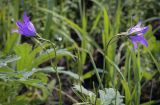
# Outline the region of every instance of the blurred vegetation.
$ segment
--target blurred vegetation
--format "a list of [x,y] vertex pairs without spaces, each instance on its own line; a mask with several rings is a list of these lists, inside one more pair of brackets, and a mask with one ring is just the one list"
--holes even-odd
[[[160,72],[160,11],[160,0],[0,0],[0,92],[0,105],[58,105],[56,104],[68,105],[72,104],[77,105],[124,105],[156,105],[160,104],[160,92],[159,88],[160,84],[160,80],[159,76]],[[108,50],[106,47],[107,44],[112,37],[119,33],[128,31],[126,30],[135,25],[140,20],[142,20],[144,25],[149,25],[149,31],[144,35],[150,45],[147,47],[141,46],[135,51],[130,41],[126,38],[119,38],[109,45]],[[43,37],[53,42],[56,46],[56,54],[50,43],[44,41],[39,43],[34,42],[31,38],[22,36],[16,33],[12,33],[12,29],[16,29],[16,20],[22,20],[23,11],[26,11],[35,26],[38,33]],[[59,84],[56,75],[56,69],[60,75],[62,87],[62,90],[58,88]],[[61,101],[58,92],[62,93],[62,99]],[[54,66],[52,69],[52,61]],[[117,94],[114,98],[113,94]],[[104,94],[106,90],[108,93]]]

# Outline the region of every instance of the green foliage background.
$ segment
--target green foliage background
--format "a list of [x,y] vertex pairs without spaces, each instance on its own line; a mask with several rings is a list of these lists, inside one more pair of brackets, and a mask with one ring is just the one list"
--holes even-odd
[[[160,71],[160,41],[156,39],[154,35],[158,30],[159,26],[155,30],[151,24],[155,21],[160,22],[160,0],[0,0],[0,97],[0,105],[34,105],[49,104],[54,105],[57,103],[65,105],[66,104],[63,100],[50,100],[53,96],[53,89],[57,89],[63,95],[68,94],[57,88],[58,84],[56,76],[51,79],[49,78],[51,74],[55,74],[56,70],[53,68],[57,67],[58,74],[67,75],[72,85],[77,84],[81,86],[85,80],[95,76],[94,80],[99,82],[91,81],[89,82],[94,88],[90,90],[96,95],[97,100],[102,100],[102,98],[98,96],[98,91],[102,92],[107,88],[112,88],[118,90],[124,97],[124,104],[129,105],[149,105],[156,104],[160,98],[157,94],[160,94],[159,90],[152,90],[157,88],[160,81],[159,75]],[[144,35],[150,45],[146,47],[140,45],[138,50],[134,51],[131,42],[126,38],[119,38],[106,49],[106,46],[110,39],[118,33],[127,31],[130,27],[134,26],[139,20],[143,20],[143,24],[150,26],[149,31]],[[12,33],[12,30],[17,28],[15,22],[22,19],[23,11],[27,11],[28,15],[35,26],[38,33],[43,37],[53,42],[56,46],[56,56],[55,51],[50,44],[44,41],[39,43],[34,42],[31,38],[26,38],[16,33]],[[100,105],[103,102],[91,100],[87,94],[79,91],[79,93],[75,92],[79,98],[79,100],[74,99],[74,96],[67,96],[77,105],[79,103]],[[96,53],[103,55],[101,59],[104,62],[99,66],[100,59],[96,59]],[[87,69],[87,73],[83,71],[88,64],[89,61],[92,67]],[[58,63],[65,59],[66,65],[61,65]],[[51,59],[52,57],[54,67],[50,64]],[[147,94],[147,98],[143,100],[144,94]],[[149,89],[145,88],[149,85]],[[149,95],[145,92],[149,91]],[[157,97],[153,97],[154,94]]]

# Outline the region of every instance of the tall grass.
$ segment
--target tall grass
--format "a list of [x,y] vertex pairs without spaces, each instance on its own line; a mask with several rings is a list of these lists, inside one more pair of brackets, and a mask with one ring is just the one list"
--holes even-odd
[[[0,55],[0,90],[2,91],[0,95],[4,97],[0,99],[0,104],[7,105],[14,103],[13,105],[39,105],[47,101],[50,96],[52,99],[53,89],[59,91],[60,95],[69,97],[76,105],[81,104],[89,104],[102,105],[102,94],[99,93],[103,91],[106,94],[112,87],[115,91],[115,100],[114,105],[121,101],[116,101],[117,99],[121,99],[118,92],[125,97],[123,103],[127,105],[150,105],[155,103],[160,100],[152,100],[152,85],[150,91],[150,98],[146,102],[142,103],[142,91],[149,82],[156,79],[159,83],[159,78],[157,78],[160,72],[159,53],[158,46],[159,42],[155,40],[153,35],[151,25],[149,30],[145,35],[149,43],[148,49],[141,46],[136,50],[133,50],[133,46],[126,37],[116,38],[113,42],[108,45],[111,39],[119,33],[127,31],[131,27],[138,22],[141,18],[139,14],[142,12],[141,7],[136,3],[141,3],[139,0],[132,4],[136,5],[135,9],[125,6],[131,2],[130,0],[125,1],[121,0],[115,1],[109,0],[108,2],[104,0],[93,0],[89,1],[91,7],[87,7],[87,1],[83,0],[70,0],[66,1],[62,0],[58,1],[51,0],[43,1],[30,1],[20,0],[8,1],[2,0],[0,3]],[[15,22],[21,19],[23,11],[27,11],[31,15],[31,19],[36,27],[38,33],[43,37],[52,42],[56,45],[56,55],[54,49],[50,44],[45,41],[40,42],[41,44],[32,41],[31,38],[25,38],[15,33],[11,33],[12,29],[16,28]],[[68,75],[69,79],[79,92],[77,92],[73,89],[80,100],[78,101],[67,93],[57,87],[58,83],[56,79],[52,77],[50,81],[47,75],[55,74],[56,70],[50,66],[55,66],[65,57],[66,66],[62,65],[57,67],[58,74]],[[93,85],[93,89],[88,90],[83,87],[84,80],[94,77],[94,81],[91,81]],[[94,53],[97,52],[102,56],[103,62],[100,67],[96,62]],[[88,63],[89,61],[92,67],[88,72],[84,74],[84,70]],[[65,104],[61,98],[56,101],[60,105]],[[73,38],[73,34],[78,37],[79,43]],[[128,10],[126,14],[123,10],[127,8]],[[100,40],[100,43],[96,40],[97,36]],[[23,87],[27,89],[27,92],[23,91]],[[50,100],[53,105],[57,103]],[[53,59],[53,65],[49,64]],[[63,81],[59,81],[63,86]],[[132,25],[130,21],[133,21]],[[105,98],[106,101],[109,98]],[[97,79],[98,83],[95,82]]]

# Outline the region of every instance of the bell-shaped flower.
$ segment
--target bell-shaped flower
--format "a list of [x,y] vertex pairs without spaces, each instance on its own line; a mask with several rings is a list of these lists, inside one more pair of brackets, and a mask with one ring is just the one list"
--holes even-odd
[[141,44],[146,46],[147,47],[148,46],[148,42],[147,41],[144,37],[143,34],[144,34],[148,31],[149,27],[148,26],[144,27],[141,27],[141,23],[142,24],[140,21],[137,25],[129,29],[128,33],[128,37],[132,42],[135,50],[136,48],[137,50],[137,43],[141,43]]
[[26,12],[24,12],[23,17],[23,22],[17,21],[16,24],[18,26],[18,30],[13,30],[13,32],[16,32],[27,37],[35,36],[36,34],[36,30],[34,26],[30,20],[29,21],[29,17],[28,17]]

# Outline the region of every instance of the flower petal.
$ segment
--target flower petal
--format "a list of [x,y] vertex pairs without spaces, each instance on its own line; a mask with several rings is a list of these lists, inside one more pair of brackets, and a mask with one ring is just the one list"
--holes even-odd
[[143,35],[138,35],[140,36],[137,35],[135,36],[129,36],[129,37],[132,41],[137,42],[141,41],[142,40],[141,36]]
[[23,23],[19,21],[17,21],[16,24],[18,27],[19,28],[23,28],[24,27],[24,23]]
[[29,30],[27,25],[25,25],[25,27],[19,31],[22,31],[24,33],[22,35],[29,37],[30,36],[34,36],[35,34],[35,33]]
[[147,26],[145,27],[143,27],[141,31],[144,35],[148,30],[150,28]]
[[137,25],[134,27],[139,28],[140,28],[142,23],[142,21],[139,21]]
[[128,32],[130,33],[128,34],[132,34],[143,33],[143,34],[147,32],[149,28],[148,26],[146,27],[141,27],[142,22],[140,21],[137,25],[131,28],[130,28]]
[[143,37],[141,41],[138,42],[146,46],[147,47],[148,47],[148,43],[146,39]]
[[136,33],[136,32],[140,32],[143,28],[135,27],[133,27],[129,29],[129,34]]
[[137,43],[133,41],[132,44],[133,42],[134,49],[137,49]]
[[134,36],[129,36],[129,38],[132,42],[134,46],[135,50],[137,47],[137,42],[138,42],[146,46],[147,47],[148,46],[148,42],[147,41],[144,37],[143,35],[138,35]]
[[28,28],[31,32],[36,33],[36,31],[34,25],[31,23],[33,22],[29,22],[26,24]]
[[14,32],[18,33],[20,32],[16,29],[14,29],[10,32],[12,33],[16,33]]
[[28,17],[26,12],[24,12],[23,16],[23,20],[25,23],[29,22],[29,17]]
[[24,35],[24,32],[22,30],[18,30],[18,33],[22,35]]

